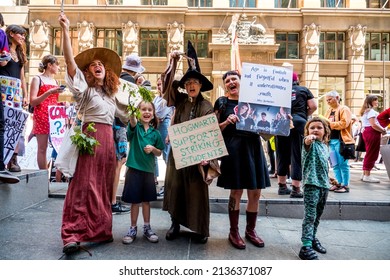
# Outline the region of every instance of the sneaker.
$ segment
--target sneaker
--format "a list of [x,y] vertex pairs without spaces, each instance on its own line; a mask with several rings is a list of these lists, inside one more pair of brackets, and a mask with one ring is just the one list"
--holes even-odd
[[116,202],[118,203],[112,204],[112,212],[115,213],[130,212],[130,207],[122,205],[120,202]]
[[4,183],[13,184],[19,183],[20,181],[21,180],[17,177],[13,175],[7,170],[3,170],[1,171],[0,172],[0,181]]
[[164,195],[164,186],[162,187],[161,188],[157,194],[157,197],[163,197]]
[[131,244],[136,238],[137,232],[137,228],[136,226],[134,227],[130,227],[128,232],[122,239],[122,243],[125,244]]
[[363,181],[364,175],[364,173],[363,173],[360,178],[361,181]]
[[380,183],[380,180],[374,177],[373,178],[370,174],[370,176],[364,176],[362,180],[363,182],[374,183]]
[[292,179],[291,178],[287,178],[286,181],[287,184],[292,184]]
[[148,239],[148,241],[152,242],[153,243],[157,243],[158,241],[158,237],[152,230],[150,225],[144,225],[143,229],[144,233],[143,235]]

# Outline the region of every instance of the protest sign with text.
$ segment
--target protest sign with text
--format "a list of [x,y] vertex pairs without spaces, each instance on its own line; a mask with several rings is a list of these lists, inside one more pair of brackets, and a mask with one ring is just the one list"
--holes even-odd
[[22,134],[27,120],[29,115],[28,113],[22,110],[9,107],[5,106],[4,109],[5,128],[4,137],[4,163],[7,164],[11,158]]
[[49,119],[50,131],[50,138],[54,149],[58,152],[65,134],[66,128],[66,121],[68,118],[67,111],[65,106],[48,106]]
[[216,114],[211,114],[178,124],[170,126],[168,130],[169,137],[172,150],[175,161],[175,165],[176,169],[179,169],[197,164],[201,162],[219,158],[228,154],[217,119]]
[[291,112],[292,73],[292,70],[284,67],[280,67],[248,63],[243,63],[242,68],[242,74],[238,107],[236,113],[240,120],[236,125],[237,129],[259,133],[288,136],[290,132],[290,122],[288,116]]

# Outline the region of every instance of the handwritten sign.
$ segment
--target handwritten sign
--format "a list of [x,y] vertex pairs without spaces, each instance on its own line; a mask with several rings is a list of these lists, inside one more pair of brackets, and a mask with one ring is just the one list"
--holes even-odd
[[4,163],[7,164],[11,158],[22,134],[27,120],[29,115],[28,113],[22,110],[9,107],[4,107],[5,130],[4,135]]
[[243,63],[242,68],[242,74],[238,107],[236,113],[240,120],[236,125],[237,129],[260,133],[288,136],[290,131],[290,123],[287,115],[291,113],[292,72],[289,68],[247,63]]
[[68,117],[67,110],[65,106],[48,106],[49,119],[50,129],[50,136],[52,144],[55,150],[58,152],[63,140],[64,135],[66,130],[66,121]]
[[178,124],[170,126],[168,129],[169,138],[175,161],[176,169],[179,169],[197,164],[203,161],[219,158],[228,154],[217,119],[216,114],[211,114]]

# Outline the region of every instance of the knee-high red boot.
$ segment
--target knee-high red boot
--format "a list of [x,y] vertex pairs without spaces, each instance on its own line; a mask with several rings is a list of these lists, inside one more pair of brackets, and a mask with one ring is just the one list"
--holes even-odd
[[248,240],[254,245],[258,247],[264,247],[264,242],[257,234],[255,229],[257,217],[257,212],[250,212],[246,211],[246,220],[247,222],[245,234],[246,239]]
[[230,242],[233,246],[234,247],[238,249],[245,249],[246,245],[244,241],[241,237],[239,233],[238,225],[239,217],[239,210],[230,210],[228,211],[229,215],[230,227],[229,240]]

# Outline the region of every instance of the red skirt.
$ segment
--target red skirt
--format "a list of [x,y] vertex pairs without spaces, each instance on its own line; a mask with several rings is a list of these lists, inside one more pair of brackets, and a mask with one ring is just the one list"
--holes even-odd
[[113,130],[111,125],[95,123],[96,132],[92,134],[100,143],[95,149],[95,155],[80,155],[76,166],[76,170],[68,188],[64,203],[61,234],[64,245],[70,242],[97,242],[106,241],[112,238],[112,219],[111,200],[115,170],[115,149],[113,139]]

